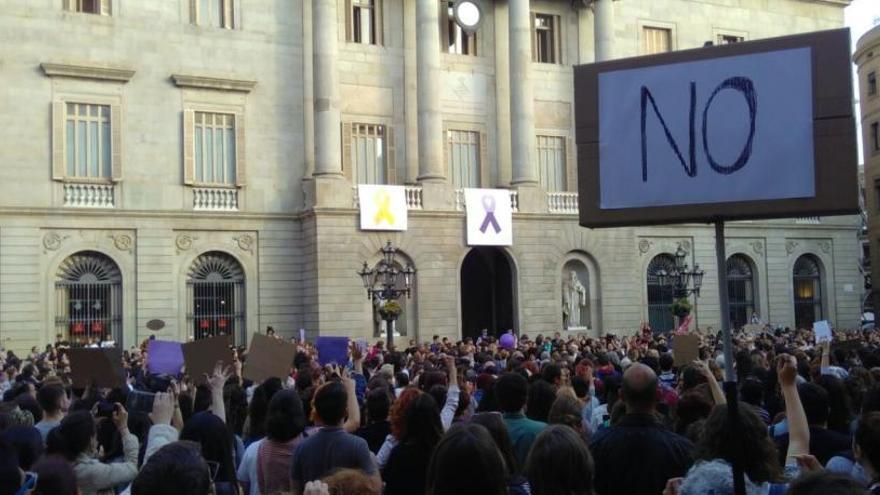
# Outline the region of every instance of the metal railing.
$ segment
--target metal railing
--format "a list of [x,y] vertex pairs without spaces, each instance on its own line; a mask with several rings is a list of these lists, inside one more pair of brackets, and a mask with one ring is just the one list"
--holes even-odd
[[193,206],[194,210],[209,211],[238,211],[238,190],[235,188],[211,188],[197,187],[193,189]]
[[64,202],[64,207],[93,208],[114,208],[115,204],[115,184],[67,183],[63,184]]
[[192,336],[195,340],[220,335],[231,335],[234,343],[238,343],[245,334],[244,283],[240,281],[224,281],[222,282],[187,282],[188,301],[187,322]]
[[[454,202],[456,211],[464,211],[465,207],[465,198],[464,189],[456,189],[454,194],[455,194]],[[514,190],[509,190],[511,205],[511,209],[514,213],[519,211],[518,195],[518,191]]]
[[67,341],[76,346],[108,341],[120,342],[122,325],[122,283],[87,283],[63,281],[55,283],[56,303],[55,333],[66,337]]
[[799,217],[795,219],[795,223],[798,224],[820,224],[821,222],[820,217]]

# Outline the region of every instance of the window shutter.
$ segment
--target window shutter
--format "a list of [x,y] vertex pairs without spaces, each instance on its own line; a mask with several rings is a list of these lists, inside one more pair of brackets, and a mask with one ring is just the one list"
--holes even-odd
[[447,178],[450,184],[454,184],[454,179],[452,175],[453,170],[449,162],[450,158],[450,154],[449,151],[450,147],[449,138],[449,132],[448,128],[444,127],[442,134],[441,140],[443,149],[443,154],[442,159],[443,161],[441,165],[443,170],[445,170],[444,176]]
[[194,179],[194,110],[187,109],[183,111],[183,152],[184,184],[189,185],[194,185]]
[[234,117],[235,147],[236,171],[236,185],[241,187],[246,185],[246,161],[245,118],[243,112],[235,112]]
[[100,14],[103,15],[109,16],[113,13],[112,12],[111,6],[112,0],[100,0]]
[[385,148],[386,160],[386,184],[397,184],[396,150],[395,142],[394,127],[389,125],[385,127],[386,131],[385,142],[386,150]]
[[110,104],[111,117],[111,179],[115,182],[122,180],[122,129],[121,104]]
[[487,132],[482,131],[478,133],[479,144],[479,170],[477,175],[480,179],[479,187],[482,187],[490,182],[488,172],[488,145]]
[[384,46],[384,17],[383,0],[374,0],[374,19],[375,41],[376,46]]
[[198,8],[197,4],[198,0],[189,0],[190,2],[189,6],[190,6],[189,10],[190,16],[190,23],[196,25],[203,24],[200,22]]
[[351,0],[345,0],[345,31],[346,41],[350,42],[354,41],[353,38],[353,8]]
[[235,22],[234,17],[234,11],[233,4],[234,0],[223,0],[223,12],[222,16],[223,24],[223,28],[230,29],[234,29]]
[[577,192],[577,165],[575,159],[575,151],[574,140],[570,137],[565,137],[565,163],[566,181],[565,190],[571,192]]
[[52,178],[55,180],[62,180],[65,175],[65,166],[64,162],[65,150],[65,102],[61,101],[57,101],[52,103]]
[[564,64],[562,57],[563,52],[562,41],[563,38],[562,33],[562,27],[561,16],[556,15],[553,17],[554,27],[554,35],[555,63],[560,65]]
[[533,62],[538,62],[537,47],[536,15],[534,12],[530,12],[530,32],[531,38],[532,58]]
[[352,166],[351,144],[352,138],[352,124],[348,122],[345,122],[341,124],[342,126],[342,133],[341,131],[342,138],[341,142],[342,150],[341,154],[342,158],[342,168],[344,176],[350,181],[353,181]]
[[441,53],[446,53],[449,49],[449,28],[448,5],[447,0],[440,0],[438,4],[440,11],[438,16],[440,24],[439,28]]

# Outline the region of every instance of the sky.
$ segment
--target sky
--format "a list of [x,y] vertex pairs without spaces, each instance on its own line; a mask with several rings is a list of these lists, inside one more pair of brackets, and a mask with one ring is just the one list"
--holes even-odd
[[[852,49],[855,50],[858,39],[875,25],[880,24],[880,0],[854,0],[850,6],[845,9],[845,21],[847,26],[851,28],[852,42]],[[858,90],[854,89],[857,120],[858,123],[860,119],[860,114],[858,106]],[[861,148],[862,144],[861,139],[859,139],[859,161],[863,161],[863,156]],[[854,82],[858,81],[855,71],[855,66],[853,63],[853,69],[854,73],[853,78]],[[861,129],[859,129],[857,136],[861,136]]]

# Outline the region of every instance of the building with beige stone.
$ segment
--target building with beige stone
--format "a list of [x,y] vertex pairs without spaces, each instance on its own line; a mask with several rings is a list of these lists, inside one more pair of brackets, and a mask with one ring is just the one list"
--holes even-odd
[[[846,0],[701,1],[681,0],[481,0],[484,22],[470,36],[456,25],[446,0],[0,0],[0,106],[4,123],[0,147],[0,343],[15,350],[50,344],[59,333],[68,340],[111,339],[129,347],[152,333],[146,322],[163,320],[159,338],[184,339],[233,332],[239,342],[270,325],[283,334],[377,336],[380,329],[357,272],[363,261],[376,262],[387,239],[400,248],[398,259],[417,268],[415,290],[396,329],[405,339],[473,335],[482,327],[548,333],[570,327],[595,334],[636,330],[644,320],[660,330],[672,326],[669,289],[658,285],[657,271],[670,265],[678,248],[707,271],[695,310],[698,325],[719,327],[720,316],[712,228],[704,225],[590,230],[578,227],[573,114],[572,65],[617,58],[841,27]],[[791,326],[827,318],[843,328],[859,324],[862,289],[858,269],[857,218],[842,217],[733,223],[727,229],[732,319],[739,326],[756,313],[765,321]],[[463,187],[510,188],[514,227],[513,246],[470,248],[465,241]],[[409,230],[391,233],[360,231],[355,189],[358,183],[406,184]],[[580,281],[579,322],[563,321],[563,287],[572,271]]]
[[[877,78],[880,73],[880,26],[875,26],[858,40],[853,59],[857,67],[859,100],[861,113],[861,121],[865,193],[865,210],[868,218],[867,251],[870,255],[869,267],[872,281],[880,281],[879,267],[877,257],[880,252],[880,170],[880,99],[878,92]],[[880,295],[880,291],[873,291],[873,307],[878,309],[877,299]]]

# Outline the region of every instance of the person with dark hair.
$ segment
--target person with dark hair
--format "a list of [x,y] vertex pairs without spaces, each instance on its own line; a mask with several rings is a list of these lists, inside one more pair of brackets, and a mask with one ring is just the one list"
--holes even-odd
[[756,414],[760,417],[765,424],[769,424],[771,419],[767,410],[763,408],[764,394],[764,385],[762,381],[752,376],[749,376],[743,380],[740,386],[740,392],[743,403],[751,407]]
[[154,453],[144,465],[132,484],[130,491],[132,495],[209,495],[211,491],[211,475],[209,467],[199,450],[199,444],[187,441],[178,441],[165,445]]
[[570,427],[559,425],[552,425],[539,434],[534,443],[528,457],[525,470],[533,495],[592,495],[594,466],[592,457],[587,446],[579,435]]
[[556,397],[557,389],[545,380],[538,380],[529,387],[526,410],[527,418],[547,424],[550,409]]
[[37,483],[30,495],[78,495],[79,493],[76,480],[76,476],[71,465],[64,459],[58,456],[49,456],[40,460],[32,466],[31,471],[37,475]]
[[435,400],[431,395],[423,393],[416,397],[405,411],[406,427],[398,443],[392,450],[387,463],[382,472],[382,477],[385,482],[385,494],[390,495],[424,492],[426,473],[431,454],[443,434],[443,429],[440,419],[440,413]]
[[[594,435],[590,448],[596,463],[595,489],[599,495],[654,494],[662,492],[669,479],[683,476],[692,462],[693,445],[688,439],[667,430],[656,417],[657,394],[659,383],[656,375],[652,369],[645,365],[636,363],[630,366],[624,374],[620,393],[626,413],[616,424],[606,429],[601,429]],[[652,466],[650,470],[643,469],[648,465]]]
[[312,408],[312,419],[321,429],[298,444],[294,450],[291,476],[295,493],[302,493],[304,487],[307,482],[321,479],[337,468],[350,468],[359,469],[370,475],[377,475],[378,471],[367,444],[362,438],[346,432],[343,428],[347,415],[349,422],[359,422],[360,417],[355,392],[355,381],[345,376],[342,383],[333,380],[323,385],[315,392]]
[[547,425],[543,422],[536,421],[525,416],[524,411],[528,397],[528,382],[520,373],[505,373],[495,382],[494,389],[499,408],[503,415],[519,465],[524,465],[529,451],[535,438]]
[[462,423],[453,426],[440,440],[429,462],[424,493],[428,495],[508,495],[507,484],[508,472],[501,454],[486,428],[478,424],[466,424]]
[[555,387],[559,387],[562,382],[562,370],[559,364],[551,362],[545,365],[542,370],[541,375],[542,380],[551,385]]
[[288,492],[291,488],[289,475],[292,463],[292,455],[299,436],[305,428],[306,420],[300,398],[295,390],[282,390],[274,395],[270,402],[266,419],[266,437],[251,444],[247,449],[238,469],[238,478],[242,485],[244,492],[251,495],[260,495],[265,493]]
[[130,433],[128,427],[128,414],[123,405],[116,403],[112,415],[112,420],[122,439],[124,456],[123,461],[110,464],[103,463],[94,457],[97,447],[96,427],[94,419],[90,411],[76,411],[66,416],[57,427],[51,430],[47,438],[47,453],[60,455],[73,464],[78,486],[82,495],[113,493],[113,487],[132,481],[137,474],[137,467],[139,444],[137,437]]
[[356,431],[356,435],[362,438],[366,441],[371,452],[377,454],[386,438],[390,433],[390,423],[388,419],[389,412],[392,400],[389,394],[389,390],[383,387],[379,387],[368,392],[365,402],[367,417],[367,424]]
[[501,414],[497,412],[485,412],[476,414],[471,418],[470,423],[480,425],[486,428],[489,432],[503,458],[508,476],[507,482],[509,495],[529,495],[528,482],[521,473],[521,468],[518,464],[510,438],[505,424]]
[[37,430],[33,427],[28,427],[18,426],[7,429],[0,434],[0,437],[16,450],[20,466],[23,471],[29,471],[34,463],[42,456],[44,448],[42,438]]
[[660,373],[658,376],[660,383],[674,389],[677,385],[677,376],[674,370],[674,359],[671,353],[667,352],[660,355],[659,362]]
[[[852,447],[852,436],[828,429],[828,422],[830,411],[830,405],[828,393],[824,388],[814,383],[801,383],[797,388],[798,394],[803,405],[809,425],[810,437],[809,453],[817,458],[823,466],[836,454],[849,452]],[[789,434],[787,433],[775,438],[780,452],[784,452],[788,449]]]
[[63,418],[70,404],[67,394],[63,387],[56,385],[45,385],[37,392],[37,399],[39,404],[43,411],[43,419],[34,425],[40,433],[44,443],[50,430],[58,426]]
[[24,472],[20,469],[17,454],[14,448],[2,439],[0,439],[0,495],[16,495],[24,480]]
[[869,490],[872,495],[876,495],[880,494],[880,412],[870,412],[862,416],[859,420],[854,438],[854,454],[855,458],[864,470],[870,481]]
[[217,466],[216,474],[213,478],[216,495],[238,495],[239,489],[236,474],[234,458],[234,441],[232,433],[221,418],[211,412],[205,411],[194,414],[185,424],[180,434],[180,439],[197,443],[201,446],[201,452],[206,461]]
[[244,446],[249,448],[249,445],[265,436],[265,420],[267,413],[269,403],[274,395],[283,388],[280,378],[274,377],[265,380],[258,386],[254,390],[253,396],[248,407],[247,417],[244,428]]
[[568,393],[560,393],[553,400],[548,416],[548,424],[563,425],[568,426],[574,430],[584,440],[588,434],[583,424],[581,413],[582,413],[582,405],[575,397]]
[[864,487],[851,477],[841,474],[823,470],[809,473],[808,473],[796,479],[789,487],[785,495],[868,495],[869,493]]

